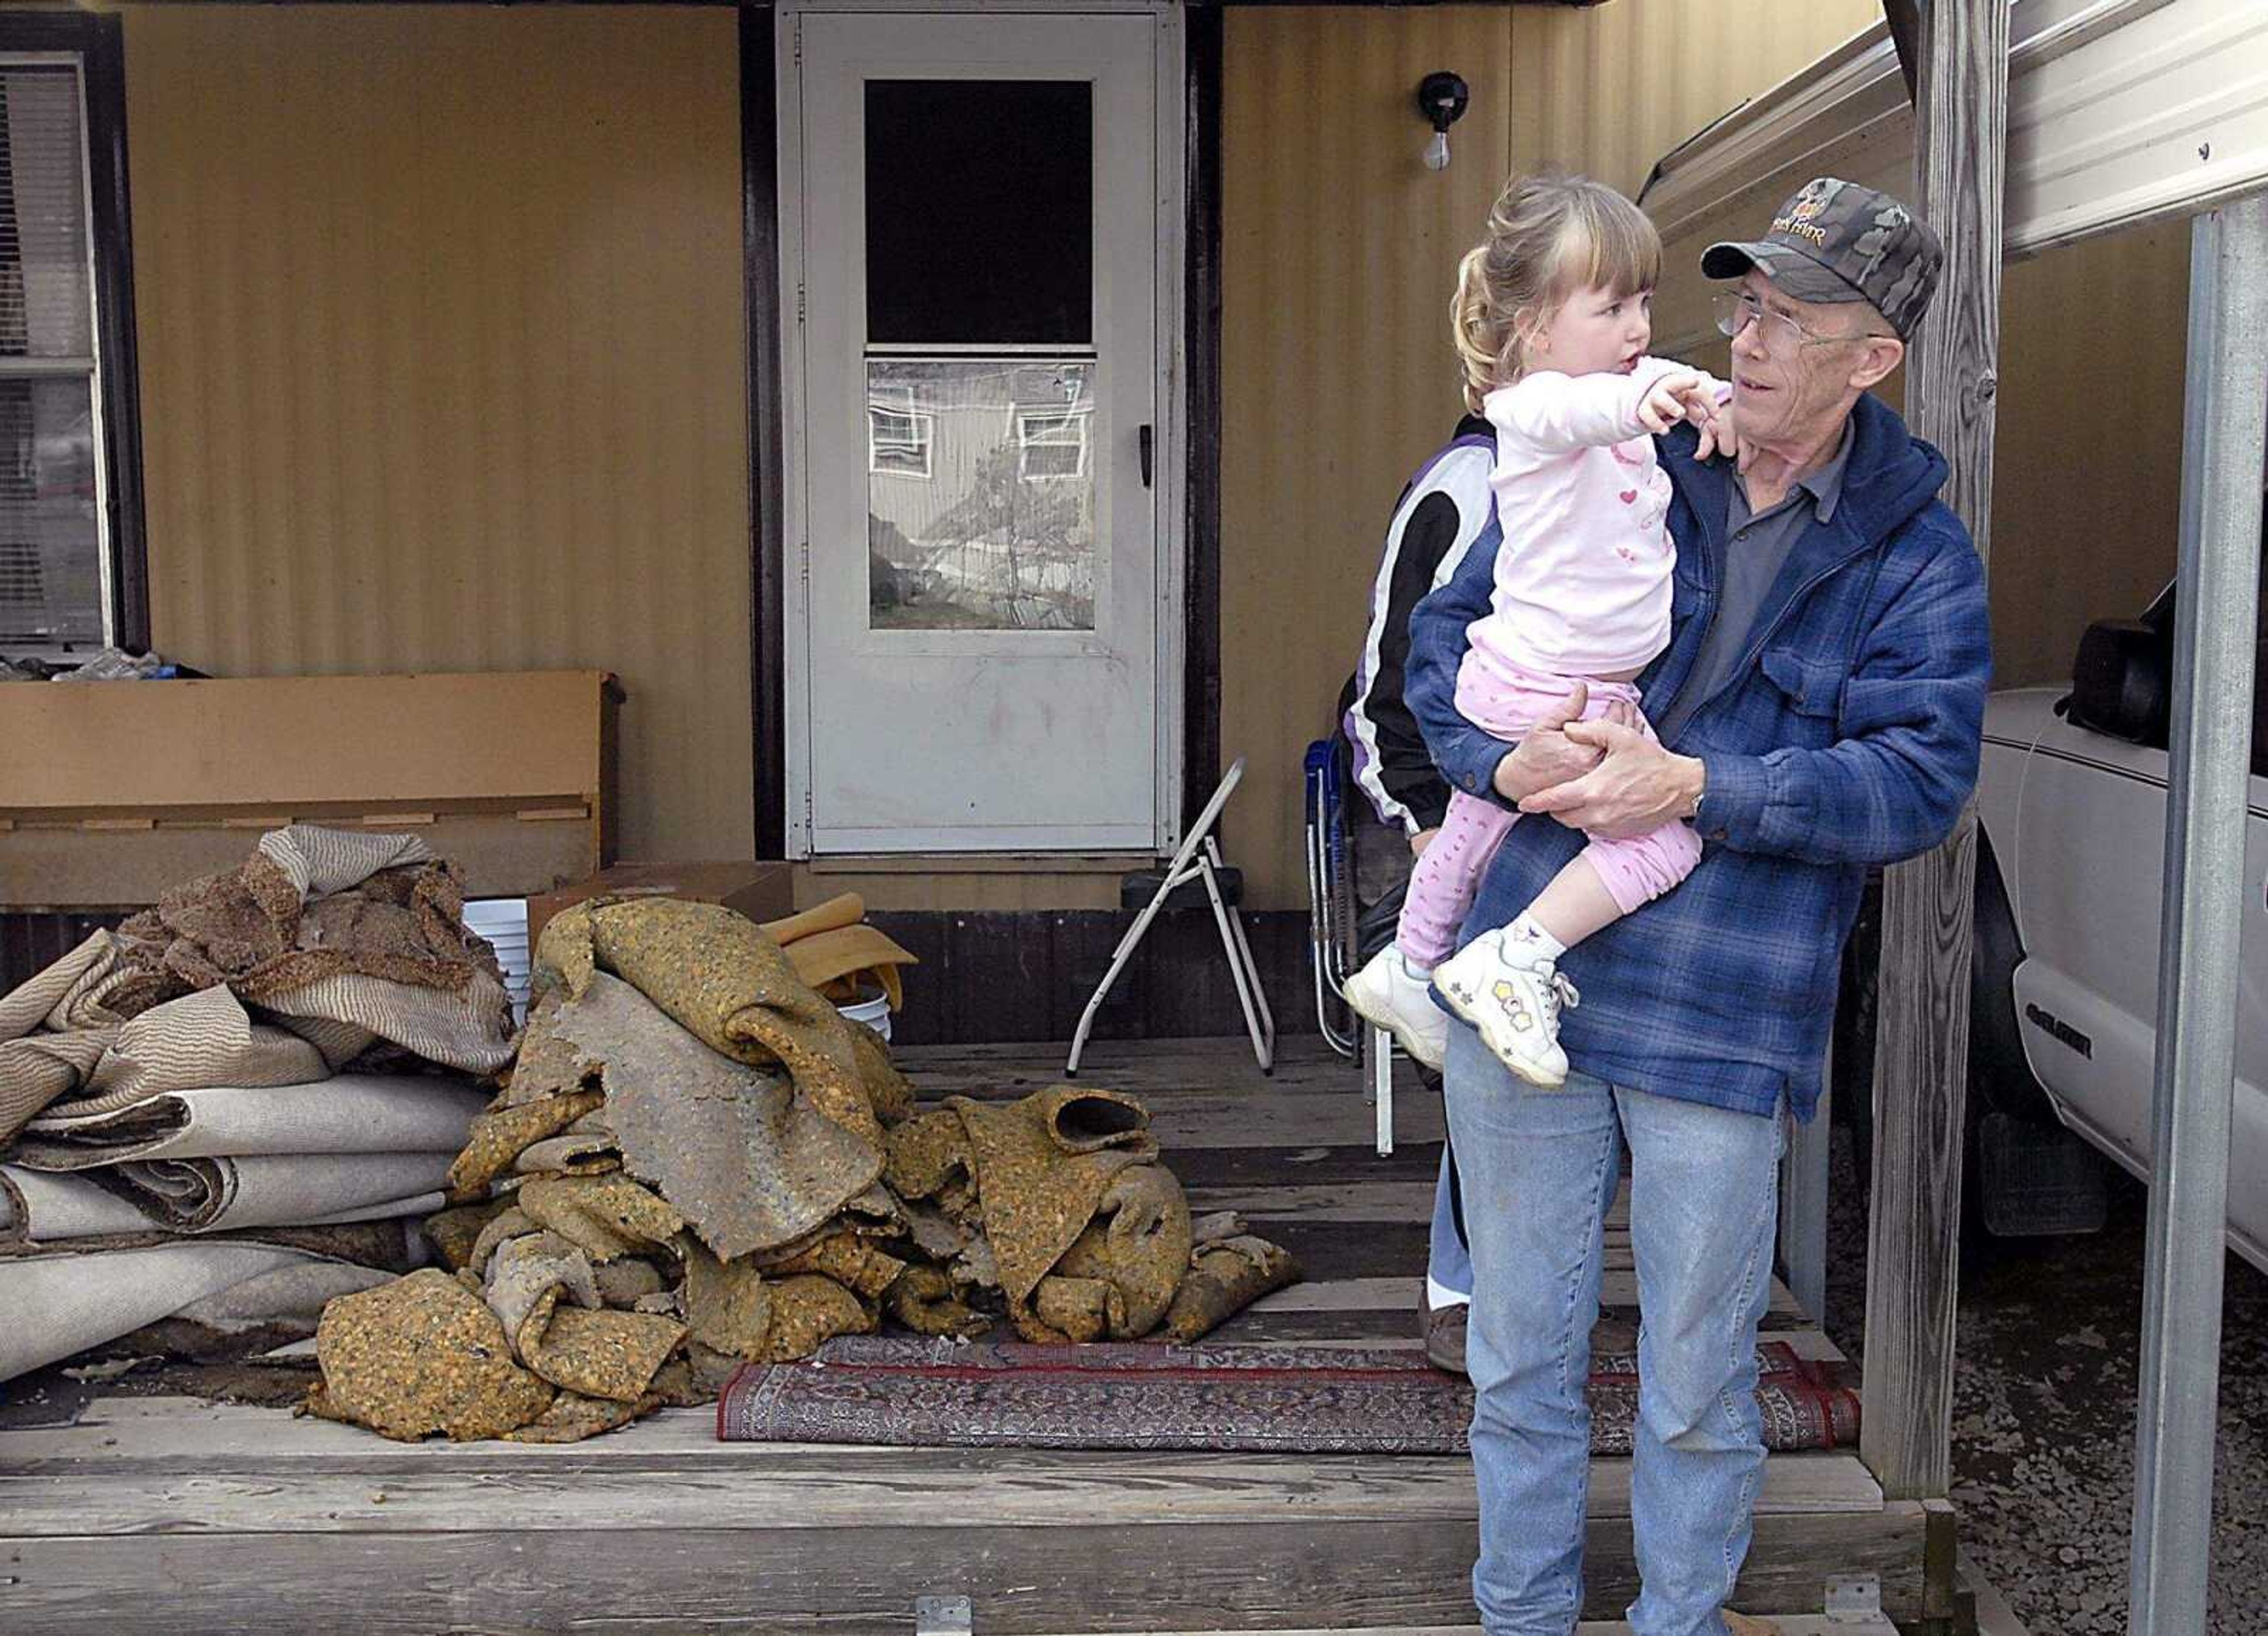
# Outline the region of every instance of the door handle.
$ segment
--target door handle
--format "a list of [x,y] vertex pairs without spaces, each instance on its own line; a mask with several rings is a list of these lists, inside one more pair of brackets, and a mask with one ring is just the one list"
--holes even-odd
[[1148,423],[1139,426],[1138,436],[1140,475],[1144,487],[1149,490],[1152,485],[1153,443],[1153,426]]

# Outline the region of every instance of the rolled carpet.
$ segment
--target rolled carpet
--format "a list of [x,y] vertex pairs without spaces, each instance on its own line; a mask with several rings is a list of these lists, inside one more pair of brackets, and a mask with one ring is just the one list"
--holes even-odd
[[261,1155],[141,1161],[59,1175],[0,1165],[0,1235],[48,1241],[158,1229],[189,1233],[372,1220],[438,1208],[452,1154],[422,1153]]
[[8,1154],[10,1161],[34,1170],[77,1170],[130,1161],[286,1154],[453,1153],[463,1146],[489,1094],[462,1078],[353,1074],[288,1087],[217,1087],[169,1091],[108,1112],[35,1117]]
[[[0,1312],[38,1315],[39,1322],[0,1323],[0,1382],[205,1304],[233,1323],[260,1318],[313,1317],[323,1301],[348,1288],[390,1283],[391,1274],[349,1266],[300,1250],[248,1242],[181,1244],[89,1256],[70,1254],[0,1262]],[[334,1270],[297,1278],[282,1274],[318,1268]]]

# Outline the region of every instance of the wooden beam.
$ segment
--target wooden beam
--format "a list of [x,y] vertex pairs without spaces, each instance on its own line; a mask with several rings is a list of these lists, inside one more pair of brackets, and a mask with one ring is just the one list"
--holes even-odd
[[1894,44],[1910,104],[1918,102],[1921,24],[1918,0],[1883,0],[1884,18]]
[[[1875,1123],[1861,1455],[1890,1496],[1937,1499],[1948,1493],[1976,836],[1973,809],[1939,850],[1886,872],[1874,1087]],[[2008,10],[2005,0],[1939,0],[1922,16],[1916,125],[1918,208],[1944,240],[1947,261],[1933,306],[1908,353],[1906,404],[1909,424],[1945,453],[1952,470],[1944,497],[1969,527],[1980,556],[1988,555],[2007,122]]]
[[[432,1531],[310,1531],[298,1523],[329,1498],[264,1531],[165,1529],[134,1535],[9,1537],[4,1544],[10,1636],[63,1636],[106,1625],[129,1629],[159,1604],[172,1636],[225,1636],[276,1626],[284,1609],[298,1627],[349,1629],[367,1636],[423,1636],[439,1629],[575,1630],[593,1636],[644,1636],[651,1632],[852,1632],[905,1631],[916,1595],[968,1595],[987,1636],[1050,1636],[1067,1628],[1271,1630],[1311,1623],[1319,1609],[1389,1626],[1469,1619],[1473,1524],[1371,1506],[1373,1515],[1341,1522],[1307,1516],[1279,1474],[1272,1521],[1130,1525],[1116,1517],[1088,1522],[1086,1494],[1058,1493],[1042,1525],[996,1523],[981,1500],[967,1512],[939,1502],[916,1526],[814,1528],[791,1516],[743,1528],[697,1520],[642,1527],[621,1509],[625,1489],[652,1496],[670,1483],[610,1485],[607,1493],[563,1485],[557,1515],[536,1529],[495,1529],[481,1523],[478,1490]],[[1756,1614],[1807,1613],[1821,1607],[1830,1575],[1877,1575],[1883,1612],[1894,1619],[1921,1617],[1926,1517],[1918,1504],[1889,1501],[1872,1513],[1760,1514],[1734,1600]],[[1594,1618],[1618,1613],[1640,1588],[1630,1524],[1620,1519],[1593,1519],[1586,1525],[1585,1607]],[[352,1489],[365,1513],[387,1486]]]

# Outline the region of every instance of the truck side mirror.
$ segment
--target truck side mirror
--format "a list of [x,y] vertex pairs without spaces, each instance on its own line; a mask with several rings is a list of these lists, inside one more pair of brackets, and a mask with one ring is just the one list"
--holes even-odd
[[2075,662],[2066,717],[2074,724],[2130,742],[2163,748],[2167,746],[2170,713],[2171,657],[2169,636],[2138,620],[2096,621],[2083,634]]

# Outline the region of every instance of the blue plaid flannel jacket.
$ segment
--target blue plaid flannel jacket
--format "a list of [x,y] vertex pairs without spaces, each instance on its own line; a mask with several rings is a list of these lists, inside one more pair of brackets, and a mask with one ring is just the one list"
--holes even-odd
[[[1837,966],[1869,866],[1925,852],[1948,834],[1975,784],[1990,660],[1984,570],[1962,525],[1935,496],[1948,472],[1943,457],[1875,398],[1861,396],[1841,500],[1830,522],[1811,521],[1765,599],[1737,673],[1696,711],[1669,748],[1705,760],[1704,855],[1691,876],[1666,895],[1571,949],[1560,964],[1582,996],[1563,1020],[1562,1042],[1576,1068],[1619,1086],[1764,1116],[1786,1099],[1807,1120],[1815,1108],[1836,995]],[[1499,531],[1491,520],[1453,578],[1413,610],[1404,689],[1435,761],[1453,787],[1494,800],[1493,773],[1509,747],[1462,719],[1453,702],[1469,624],[1489,610]],[[1681,426],[1656,445],[1675,487],[1668,522],[1677,547],[1671,642],[1639,681],[1649,718],[1665,719],[1697,655],[1721,586],[1729,468],[1696,461],[1693,430]],[[1462,935],[1508,923],[1584,844],[1582,836],[1545,818],[1515,824],[1485,876]]]

